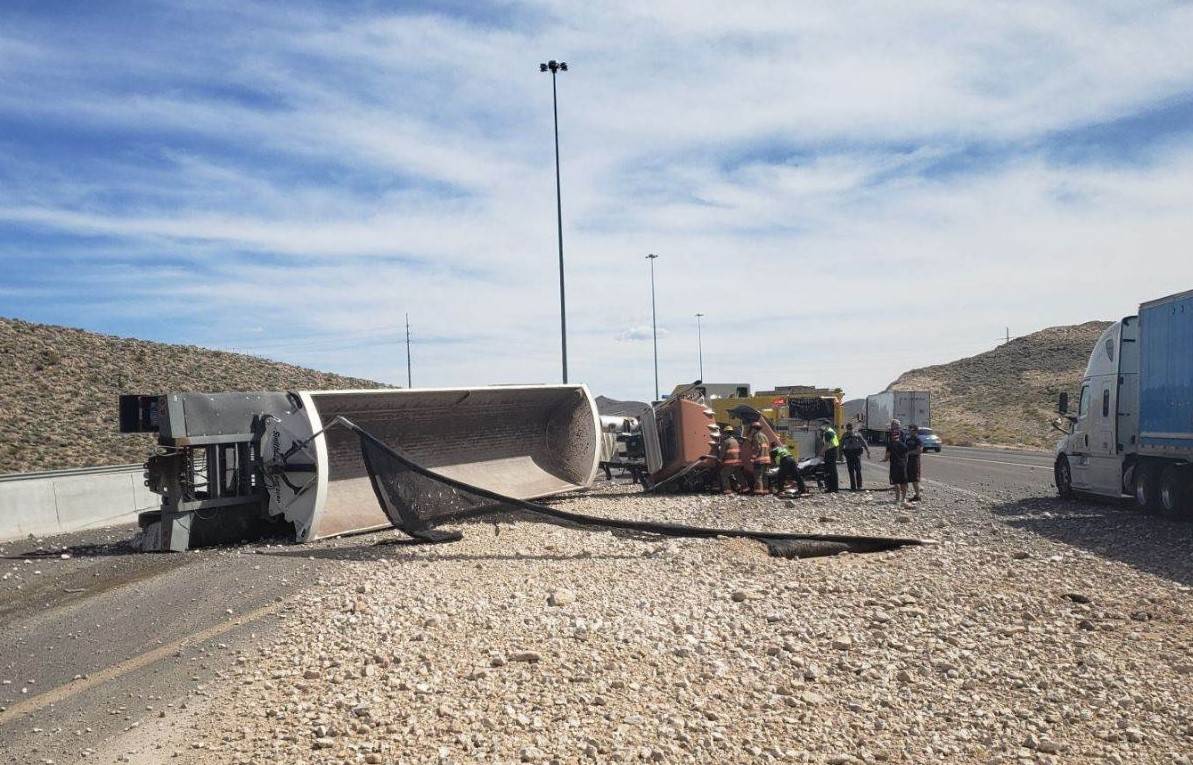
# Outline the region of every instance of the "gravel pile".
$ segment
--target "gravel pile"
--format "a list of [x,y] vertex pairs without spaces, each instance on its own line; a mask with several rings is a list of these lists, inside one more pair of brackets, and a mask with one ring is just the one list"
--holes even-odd
[[[463,542],[439,546],[372,545],[376,537],[311,546],[310,553],[339,563],[302,596],[294,618],[258,652],[244,654],[207,691],[215,694],[173,761],[390,763],[453,762],[1037,762],[1188,763],[1193,746],[1193,611],[1189,558],[1176,562],[1176,577],[1163,578],[1016,526],[978,498],[942,491],[911,510],[895,509],[884,492],[812,497],[792,504],[768,498],[645,497],[626,487],[608,487],[559,504],[576,512],[776,529],[934,537],[940,544],[883,553],[800,560],[773,558],[752,541],[672,540],[529,523],[465,525]],[[1059,502],[1040,501],[1027,515],[1073,512]]]

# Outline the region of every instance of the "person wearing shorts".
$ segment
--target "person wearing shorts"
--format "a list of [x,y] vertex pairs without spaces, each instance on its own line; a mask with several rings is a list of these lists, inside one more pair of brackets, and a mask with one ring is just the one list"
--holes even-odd
[[900,432],[895,431],[890,434],[884,459],[890,463],[889,470],[889,482],[895,489],[895,504],[901,506],[906,504],[907,494],[907,486],[908,446],[904,441]]
[[909,502],[920,502],[921,458],[924,450],[922,441],[918,435],[918,429],[917,425],[911,425],[906,443],[908,448],[907,463],[907,481],[914,489],[914,493]]

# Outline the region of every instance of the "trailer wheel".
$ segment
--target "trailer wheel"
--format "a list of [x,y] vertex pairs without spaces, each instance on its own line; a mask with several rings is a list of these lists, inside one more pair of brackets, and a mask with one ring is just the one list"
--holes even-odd
[[1061,455],[1056,461],[1054,468],[1054,480],[1059,496],[1064,499],[1071,499],[1074,495],[1072,487],[1071,470],[1067,456]]
[[1189,487],[1185,476],[1177,465],[1167,465],[1161,473],[1159,482],[1158,499],[1159,510],[1166,516],[1173,519],[1183,518],[1189,508]]
[[1140,463],[1135,469],[1134,493],[1136,506],[1144,512],[1156,512],[1159,508],[1159,481],[1156,469]]

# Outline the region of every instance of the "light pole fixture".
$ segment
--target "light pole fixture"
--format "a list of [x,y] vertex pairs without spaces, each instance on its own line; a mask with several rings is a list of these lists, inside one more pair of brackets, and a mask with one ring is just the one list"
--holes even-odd
[[654,373],[655,393],[654,400],[659,401],[658,357],[657,336],[657,321],[655,291],[654,262],[659,256],[656,254],[649,254],[645,257],[650,261],[651,289],[652,319],[652,328],[654,359]]
[[560,173],[558,116],[556,80],[557,73],[568,71],[568,63],[552,60],[540,64],[540,72],[550,72],[552,77],[555,153],[556,184],[557,190],[557,219],[559,266],[562,358],[562,381],[565,385],[568,381],[567,366],[567,346],[564,262],[562,228]]
[[695,316],[697,320],[698,338],[699,379],[703,382],[704,381],[702,352],[702,331],[701,320],[704,315],[703,313],[696,313]]

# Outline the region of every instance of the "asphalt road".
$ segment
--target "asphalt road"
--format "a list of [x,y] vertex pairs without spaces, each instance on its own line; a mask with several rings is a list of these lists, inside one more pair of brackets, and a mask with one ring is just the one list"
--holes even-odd
[[[176,554],[142,554],[126,544],[134,529],[118,529],[0,545],[0,763],[93,761],[96,753],[109,753],[144,724],[161,726],[204,695],[206,686],[234,668],[238,654],[252,655],[281,618],[301,618],[301,601],[292,596],[336,564],[332,559],[386,537],[384,533],[299,547],[260,544]],[[987,499],[1053,497],[1050,454],[1035,452],[951,447],[924,457],[924,491],[976,495]],[[886,487],[886,467],[877,448],[865,470],[871,488]],[[159,758],[151,752],[141,761],[156,762]]]
[[[924,455],[921,462],[924,487],[955,491],[988,499],[995,499],[1013,496],[1055,496],[1052,473],[1053,457],[1050,453],[1037,451],[945,446],[941,453],[929,453]],[[883,451],[881,447],[874,447],[863,478],[868,482],[875,481],[880,485],[888,485],[887,464],[880,461]],[[848,486],[847,477],[843,468],[840,472],[844,485]]]
[[304,548],[258,546],[174,554],[147,554],[134,551],[126,542],[136,529],[124,528],[0,545],[0,763],[75,762],[147,719],[174,715],[219,672],[233,665],[237,651],[253,651],[256,633],[267,632],[276,621],[294,613],[290,595],[316,578],[327,561],[307,559]]

